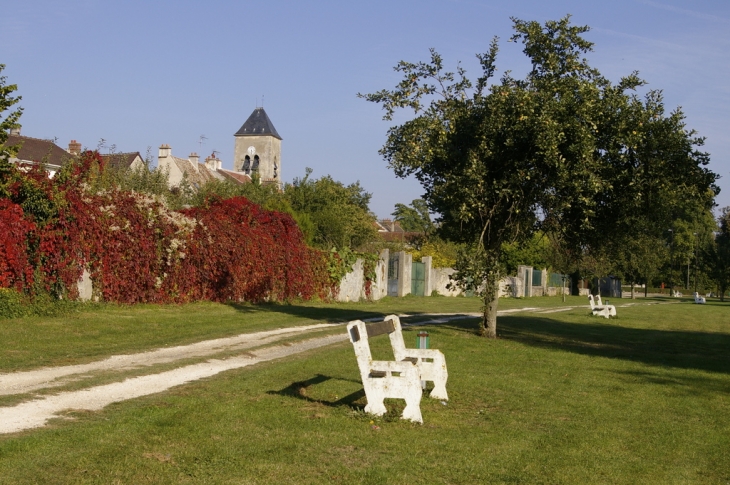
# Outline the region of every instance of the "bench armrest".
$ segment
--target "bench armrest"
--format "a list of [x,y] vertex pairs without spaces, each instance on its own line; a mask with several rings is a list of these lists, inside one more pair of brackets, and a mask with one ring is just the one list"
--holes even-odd
[[436,362],[437,361],[443,361],[444,357],[443,353],[437,349],[412,349],[406,348],[401,352],[405,360],[406,359],[411,358],[415,358],[419,360],[424,359],[432,359]]
[[416,375],[418,374],[418,368],[413,363],[409,362],[383,361],[371,361],[369,366],[371,371],[381,372],[385,372],[389,374],[393,372],[398,372],[402,374],[407,374],[412,373]]

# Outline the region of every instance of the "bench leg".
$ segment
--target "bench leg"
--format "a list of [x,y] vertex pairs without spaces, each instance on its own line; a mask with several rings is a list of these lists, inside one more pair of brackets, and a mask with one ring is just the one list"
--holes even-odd
[[437,399],[447,401],[448,397],[445,384],[446,384],[445,380],[439,379],[441,380],[434,380],[434,387],[430,394],[430,398]]
[[365,412],[371,414],[378,416],[384,415],[387,411],[384,405],[384,394],[381,390],[376,388],[376,386],[369,386],[365,388],[366,394],[367,404],[364,409]]
[[377,398],[372,399],[368,393],[367,397],[368,403],[365,407],[365,412],[372,415],[377,416],[381,416],[386,413],[385,404],[383,404],[383,397],[382,395]]
[[419,385],[416,392],[409,392],[405,399],[406,403],[406,406],[403,411],[402,416],[403,419],[407,419],[419,423],[423,423],[422,415],[420,410],[421,390]]

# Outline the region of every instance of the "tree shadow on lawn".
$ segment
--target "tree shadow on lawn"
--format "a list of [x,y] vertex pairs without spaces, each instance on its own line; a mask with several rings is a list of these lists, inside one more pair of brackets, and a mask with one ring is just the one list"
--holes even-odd
[[[497,329],[499,338],[522,343],[530,346],[551,349],[556,349],[586,355],[622,359],[660,366],[693,369],[730,374],[730,359],[727,354],[730,347],[730,334],[693,331],[679,331],[630,328],[608,323],[581,323],[561,321],[556,319],[522,315],[498,317]],[[438,326],[463,331],[478,332],[478,324],[473,320],[457,320]]]
[[[366,307],[367,304],[363,304],[363,308],[344,308],[322,307],[306,306],[293,304],[273,303],[250,304],[228,303],[227,305],[239,312],[248,313],[266,312],[287,314],[296,317],[332,323],[346,322],[358,319],[381,318],[389,314],[398,312],[384,312]],[[408,311],[408,314],[416,316],[423,313],[427,314],[430,312],[424,312]]]

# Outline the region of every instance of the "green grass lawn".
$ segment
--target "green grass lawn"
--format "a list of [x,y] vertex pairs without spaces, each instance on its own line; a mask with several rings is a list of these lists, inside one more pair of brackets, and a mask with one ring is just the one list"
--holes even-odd
[[[362,413],[365,401],[352,348],[346,343],[226,373],[163,393],[112,405],[99,412],[69,413],[72,420],[56,420],[48,427],[0,437],[0,483],[393,483],[730,483],[730,305],[713,302],[703,306],[670,300],[636,300],[636,305],[618,309],[619,319],[590,318],[585,299],[575,297],[564,305],[581,307],[558,313],[521,312],[498,318],[498,340],[489,341],[477,336],[477,319],[428,326],[432,347],[443,350],[449,367],[448,404],[423,397],[423,426],[397,419],[403,403],[395,400],[386,403],[391,411],[380,419]],[[402,312],[478,312],[479,301],[466,298],[404,298],[375,303],[231,306],[209,304],[159,307],[98,307],[61,319],[0,321],[1,372],[91,360],[108,355],[265,329]],[[559,297],[500,301],[500,308],[564,306]],[[373,339],[376,356],[388,355],[387,338]],[[412,346],[416,329],[406,329],[406,342]],[[647,305],[649,301],[675,303]]]

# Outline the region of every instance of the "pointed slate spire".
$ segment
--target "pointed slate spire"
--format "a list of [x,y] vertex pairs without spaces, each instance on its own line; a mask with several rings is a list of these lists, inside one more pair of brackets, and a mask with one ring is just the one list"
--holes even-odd
[[279,135],[268,116],[262,107],[257,107],[234,136],[253,136],[270,135],[282,140],[281,136]]

